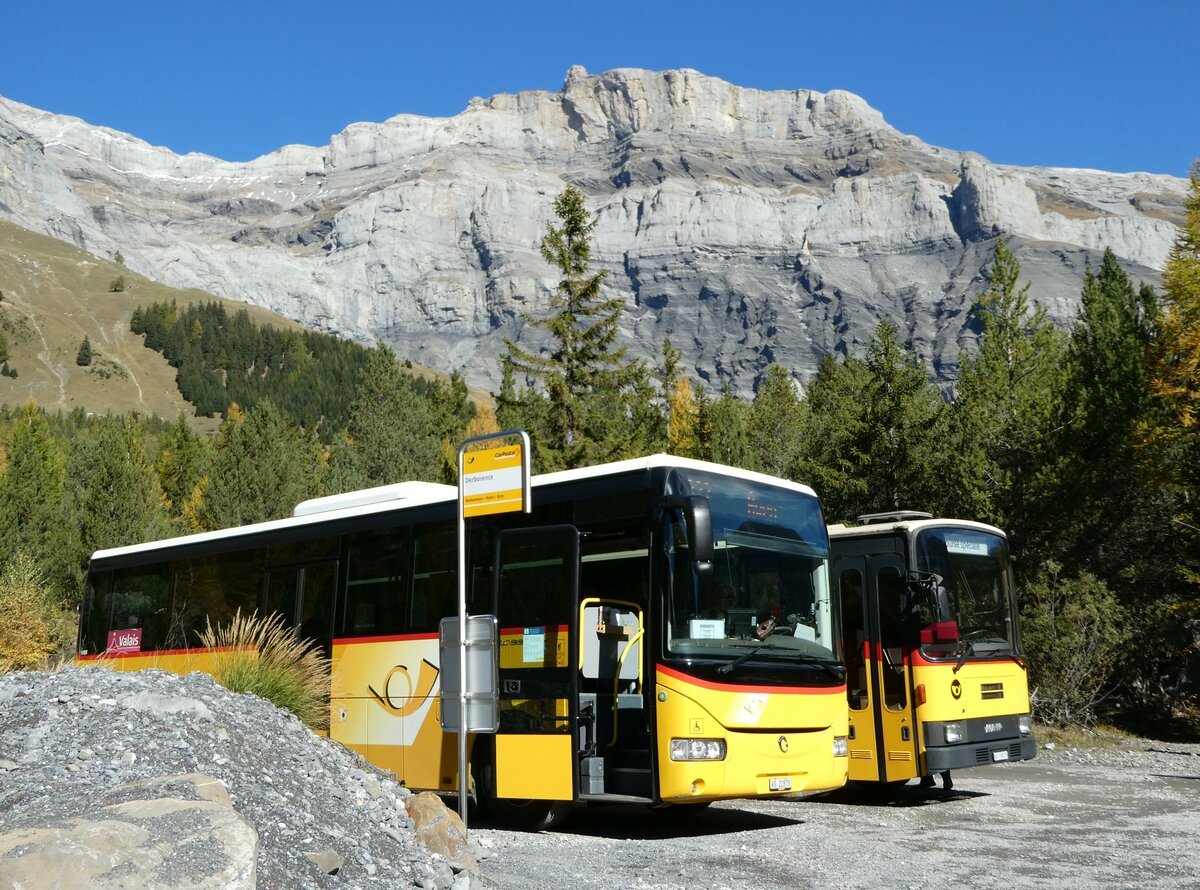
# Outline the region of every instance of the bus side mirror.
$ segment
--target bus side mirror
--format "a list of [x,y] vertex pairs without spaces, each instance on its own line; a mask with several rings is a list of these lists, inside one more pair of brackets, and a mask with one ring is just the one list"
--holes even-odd
[[710,506],[708,499],[702,496],[689,496],[684,512],[689,538],[689,545],[693,554],[693,560],[699,573],[712,572],[715,549]]
[[714,546],[711,511],[708,499],[700,495],[680,496],[663,496],[656,501],[657,514],[674,509],[680,510],[683,515],[692,561],[698,573],[703,574],[711,572],[715,550]]

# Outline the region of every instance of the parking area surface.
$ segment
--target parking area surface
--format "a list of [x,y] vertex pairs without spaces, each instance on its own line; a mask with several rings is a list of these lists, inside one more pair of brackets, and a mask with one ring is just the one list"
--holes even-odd
[[956,772],[952,792],[909,785],[884,795],[851,788],[811,798],[720,802],[699,813],[681,818],[632,806],[581,808],[554,832],[516,833],[484,824],[472,825],[471,838],[482,850],[484,883],[499,890],[522,888],[881,888],[885,887],[1158,888],[1200,886],[1200,745],[1139,743],[1129,750],[1099,754],[1074,751],[1042,752],[1037,760]]

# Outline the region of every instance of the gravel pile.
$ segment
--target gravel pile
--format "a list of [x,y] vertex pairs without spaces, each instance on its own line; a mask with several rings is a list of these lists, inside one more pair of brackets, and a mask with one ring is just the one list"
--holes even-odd
[[[466,888],[480,884],[417,841],[405,806],[410,792],[342,746],[313,734],[292,715],[255,696],[231,694],[207,675],[194,673],[184,677],[157,670],[123,673],[100,668],[66,668],[55,673],[22,673],[0,676],[0,834],[28,827],[62,825],[78,812],[79,802],[149,778],[201,773],[224,781],[234,808],[258,831],[257,885],[261,888],[329,888],[382,887]],[[342,860],[336,875],[328,874],[305,853]]]

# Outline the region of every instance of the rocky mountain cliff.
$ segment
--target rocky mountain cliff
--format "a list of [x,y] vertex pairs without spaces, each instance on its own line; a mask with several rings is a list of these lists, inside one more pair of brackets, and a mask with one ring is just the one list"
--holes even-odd
[[400,117],[350,126],[323,147],[289,146],[245,164],[194,154],[180,156],[128,135],[0,99],[0,217],[109,258],[119,249],[128,267],[152,279],[259,304],[307,325],[367,342],[380,338],[417,362],[446,370],[462,368],[471,382],[494,387],[505,336],[529,346],[538,342],[521,313],[544,314],[557,278],[537,249],[557,195],[568,182],[581,189],[599,219],[593,254],[611,292],[626,295],[625,332],[639,354],[656,357],[666,336],[712,387],[728,381],[744,393],[768,364],[779,361],[804,378],[828,351],[858,354],[881,316],[897,321],[942,381],[955,378],[959,351],[972,348],[977,334],[967,319],[998,236],[1008,237],[1038,300],[1063,324],[1075,314],[1084,264],[1111,246],[1136,280],[1156,281],[1182,216],[1186,181],[1170,176],[995,165],[977,155],[937,148],[897,131],[859,97],[843,92],[746,90],[690,70],[655,72],[623,68],[594,76],[575,66],[558,93],[534,91],[474,100],[454,118]]

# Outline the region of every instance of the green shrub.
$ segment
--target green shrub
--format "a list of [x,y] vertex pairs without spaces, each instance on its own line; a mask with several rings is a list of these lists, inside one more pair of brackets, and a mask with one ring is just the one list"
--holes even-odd
[[1050,561],[1028,586],[1021,618],[1024,646],[1029,660],[1031,696],[1035,715],[1043,722],[1060,726],[1090,726],[1096,722],[1098,707],[1112,690],[1112,678],[1130,638],[1129,626],[1123,609],[1115,596],[1103,582],[1088,573],[1069,579],[1060,577],[1060,567]]
[[209,624],[201,636],[203,644],[213,650],[212,673],[219,683],[232,691],[253,693],[291,712],[312,729],[328,728],[329,704],[330,662],[311,641],[301,640],[277,612],[263,619],[256,613],[244,617],[239,610],[230,624],[215,628]]

